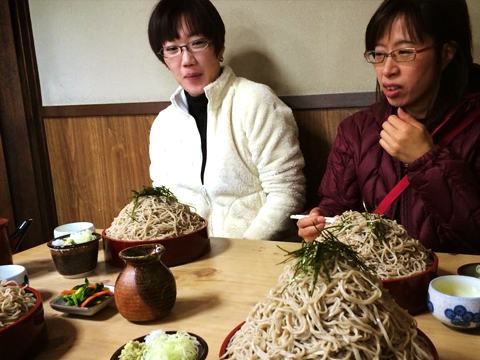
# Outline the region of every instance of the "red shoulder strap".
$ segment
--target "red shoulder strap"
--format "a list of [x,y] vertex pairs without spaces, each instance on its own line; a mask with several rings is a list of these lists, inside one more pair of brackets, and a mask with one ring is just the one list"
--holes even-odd
[[[377,208],[374,212],[376,214],[384,214],[385,212],[391,205],[410,184],[406,174],[396,185],[385,197],[380,203]],[[449,144],[453,138],[457,135],[463,130],[477,118],[480,117],[480,108],[478,108],[469,113],[455,128],[450,131],[437,143],[441,146],[445,146]],[[432,135],[436,133],[450,118],[450,115],[432,132]]]

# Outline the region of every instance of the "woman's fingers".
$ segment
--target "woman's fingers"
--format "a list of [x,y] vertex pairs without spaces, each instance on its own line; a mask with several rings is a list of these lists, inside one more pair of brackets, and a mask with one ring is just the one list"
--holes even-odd
[[325,223],[325,219],[323,216],[319,216],[314,214],[306,218],[301,219],[297,221],[298,231],[298,235],[304,239],[309,242],[313,241],[314,239],[318,237],[320,230],[324,229]]

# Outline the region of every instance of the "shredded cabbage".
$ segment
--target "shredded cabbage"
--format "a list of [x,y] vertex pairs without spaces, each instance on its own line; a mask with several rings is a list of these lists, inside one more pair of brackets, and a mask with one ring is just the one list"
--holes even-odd
[[85,243],[91,241],[95,239],[95,237],[92,232],[92,231],[87,229],[83,231],[70,234],[69,236],[63,239],[60,239],[52,241],[52,245],[55,246],[66,246]]
[[92,236],[92,231],[87,229],[88,230],[85,230],[80,232],[72,233],[69,237],[65,239],[65,241],[70,240],[71,240],[76,244],[80,244],[91,241],[96,237]]
[[184,331],[179,331],[174,334],[167,334],[162,330],[154,330],[145,337],[145,350],[142,357],[142,360],[195,360],[198,354],[199,344],[198,340]]

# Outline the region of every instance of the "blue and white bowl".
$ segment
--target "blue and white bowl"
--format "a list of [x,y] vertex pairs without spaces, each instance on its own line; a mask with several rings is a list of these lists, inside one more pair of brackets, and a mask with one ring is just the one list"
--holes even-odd
[[446,275],[434,279],[430,282],[428,292],[428,309],[438,320],[451,327],[463,329],[480,327],[480,279],[472,277],[460,275]]

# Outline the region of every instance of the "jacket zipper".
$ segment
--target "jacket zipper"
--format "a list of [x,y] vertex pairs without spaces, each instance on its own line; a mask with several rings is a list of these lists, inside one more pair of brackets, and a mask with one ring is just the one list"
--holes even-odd
[[[401,195],[399,207],[400,205],[400,223],[405,227],[410,221],[409,202],[408,197],[408,193],[410,189],[410,185],[403,193],[402,195]],[[403,176],[407,176],[408,170],[408,165],[405,165],[405,167],[402,163],[400,166],[401,176],[403,179]],[[414,234],[408,234],[411,236]]]

